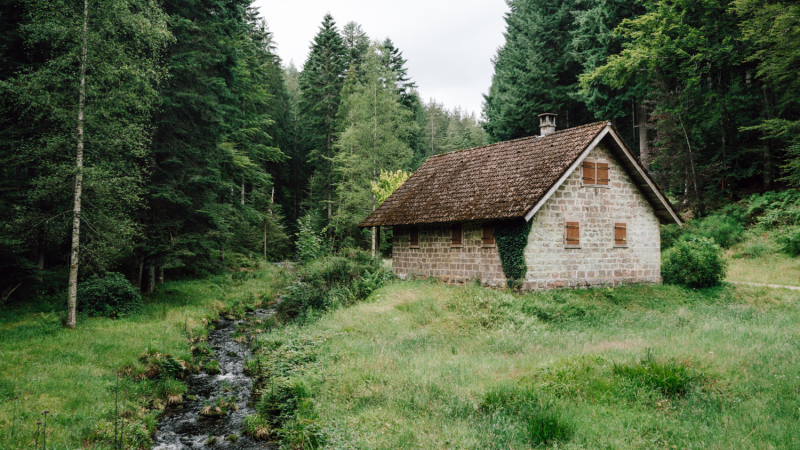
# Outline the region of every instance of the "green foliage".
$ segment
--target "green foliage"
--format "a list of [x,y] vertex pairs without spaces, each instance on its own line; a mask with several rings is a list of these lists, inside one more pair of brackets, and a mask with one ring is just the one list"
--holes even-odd
[[697,227],[696,235],[714,240],[721,248],[729,248],[740,240],[745,230],[741,223],[733,217],[729,217],[717,215],[713,215],[703,219]]
[[140,312],[143,307],[142,299],[137,289],[121,274],[110,271],[103,276],[95,275],[78,285],[77,309],[91,316],[102,316],[114,318],[126,317]]
[[626,363],[614,364],[612,370],[614,375],[624,379],[636,386],[653,389],[667,397],[684,397],[695,386],[700,384],[706,380],[706,376],[700,371],[688,363],[671,360],[660,360],[653,357],[649,352],[641,361]]
[[311,216],[307,214],[306,216],[298,220],[298,231],[296,234],[297,239],[296,244],[296,256],[299,261],[305,263],[313,260],[320,256],[322,252],[322,241],[313,226]]
[[519,288],[527,272],[527,265],[525,259],[524,250],[527,245],[532,223],[523,219],[513,219],[495,222],[494,227],[494,233],[497,250],[500,258],[504,274],[507,279],[507,286],[510,288]]
[[380,205],[398,188],[408,179],[409,174],[399,169],[394,173],[381,169],[379,180],[376,182],[371,182],[373,196],[376,198],[376,204]]
[[293,319],[324,311],[332,307],[348,305],[365,299],[374,291],[395,278],[392,272],[382,267],[381,259],[372,257],[370,253],[365,251],[345,248],[335,255],[320,258],[309,263],[299,271],[301,281],[289,287],[277,309],[277,315],[287,319]]
[[662,276],[665,283],[682,285],[694,288],[704,288],[718,285],[725,277],[726,263],[721,254],[721,247],[709,238],[699,237],[680,241],[662,254]]
[[781,250],[791,256],[795,257],[800,256],[800,226],[794,226],[784,231],[778,238],[778,242],[782,245]]
[[569,441],[575,433],[575,426],[565,419],[562,413],[555,406],[553,400],[540,399],[533,390],[521,388],[515,385],[505,384],[492,387],[485,395],[480,409],[485,413],[497,415],[508,415],[522,422],[529,445],[536,447],[541,446],[550,446],[556,443],[564,443]]

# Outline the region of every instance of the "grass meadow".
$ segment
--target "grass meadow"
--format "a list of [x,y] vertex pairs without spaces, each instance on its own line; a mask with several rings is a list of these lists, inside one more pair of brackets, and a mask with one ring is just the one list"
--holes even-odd
[[304,326],[293,325],[267,332],[256,340],[262,356],[290,355],[295,365],[280,368],[281,379],[270,382],[291,386],[281,400],[293,404],[279,434],[294,429],[293,448],[307,448],[310,442],[328,448],[389,449],[525,449],[542,447],[573,449],[798,449],[800,440],[800,291],[728,285],[699,291],[672,286],[646,286],[541,292],[519,295],[472,286],[450,287],[428,281],[397,282],[375,292],[368,302],[331,312]]
[[[242,272],[233,280],[231,274],[203,280],[170,282],[160,285],[156,293],[144,296],[145,308],[140,314],[119,320],[81,317],[75,330],[63,329],[58,314],[45,311],[54,306],[47,303],[4,308],[0,314],[0,449],[25,449],[42,448],[43,440],[37,421],[43,420],[42,411],[49,411],[54,417],[48,418],[47,449],[105,448],[102,437],[108,433],[115,406],[114,390],[117,382],[116,372],[125,367],[141,365],[139,358],[147,349],[171,354],[180,359],[190,360],[187,332],[205,329],[207,322],[235,303],[251,305],[270,299],[292,279],[275,267],[269,266],[257,272]],[[128,417],[137,417],[129,423],[140,430],[127,430],[131,435],[145,433],[145,427],[152,427],[159,412],[152,402],[159,388],[150,381],[133,382],[123,378],[120,388],[120,411]]]

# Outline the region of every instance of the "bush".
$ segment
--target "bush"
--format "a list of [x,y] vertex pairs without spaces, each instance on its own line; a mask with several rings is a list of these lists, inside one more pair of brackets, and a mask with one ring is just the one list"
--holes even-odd
[[671,248],[663,253],[662,270],[662,276],[665,283],[682,285],[694,288],[701,288],[715,286],[719,284],[725,276],[726,264],[722,257],[720,246],[710,239],[701,237],[684,240],[680,240]]
[[656,359],[649,355],[642,360],[634,363],[614,364],[612,371],[615,376],[625,379],[637,386],[654,389],[667,397],[680,397],[685,396],[693,385],[703,382],[705,378],[703,374],[686,364],[674,360],[664,361]]
[[293,319],[304,315],[310,310],[320,312],[340,304],[345,305],[365,299],[374,291],[394,278],[392,272],[382,267],[380,258],[373,258],[369,252],[355,249],[344,248],[337,255],[320,258],[310,262],[300,269],[299,274],[301,281],[289,287],[277,309],[278,315],[284,318]]
[[700,223],[696,234],[713,240],[723,248],[729,248],[740,240],[745,230],[741,223],[732,217],[714,215],[703,219]]
[[775,250],[767,243],[760,239],[748,241],[742,244],[740,250],[736,254],[732,255],[737,258],[758,258],[770,254]]
[[526,439],[531,446],[549,446],[557,442],[568,442],[574,434],[574,426],[564,418],[562,412],[557,408],[552,400],[540,399],[532,389],[506,384],[492,387],[486,394],[480,409],[486,415],[504,415],[515,418],[521,422],[526,435]]
[[102,316],[114,318],[122,317],[138,313],[143,307],[142,299],[137,289],[120,273],[109,272],[103,277],[95,275],[78,285],[77,304],[79,310],[86,313],[90,316]]
[[781,250],[791,256],[800,256],[800,226],[796,226],[788,229],[779,236],[778,241],[782,244]]

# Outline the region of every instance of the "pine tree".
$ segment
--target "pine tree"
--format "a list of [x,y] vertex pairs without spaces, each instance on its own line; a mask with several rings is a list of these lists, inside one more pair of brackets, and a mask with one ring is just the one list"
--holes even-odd
[[337,142],[334,163],[337,179],[337,200],[333,225],[340,243],[346,238],[359,240],[361,236],[354,227],[377,206],[370,184],[377,181],[382,170],[394,171],[408,169],[412,156],[412,151],[407,142],[410,134],[415,128],[412,115],[400,102],[400,97],[397,91],[395,73],[385,65],[386,51],[378,45],[372,45],[363,63],[364,83],[357,81],[355,77],[349,77],[343,92],[342,109],[345,115],[339,119],[345,124]]
[[370,40],[360,24],[351,21],[344,26],[342,32],[342,36],[348,55],[347,64],[348,70],[354,70],[358,71],[363,63],[365,56],[369,49],[370,45]]
[[336,27],[335,21],[330,14],[326,14],[318,33],[314,38],[308,58],[300,75],[301,95],[300,105],[303,123],[304,144],[309,151],[308,156],[314,170],[312,191],[315,197],[312,201],[325,206],[327,219],[332,216],[332,202],[334,186],[332,177],[333,173],[331,163],[335,141],[336,116],[340,101],[340,95],[347,67],[348,53],[343,40]]
[[495,70],[489,92],[485,97],[483,112],[486,122],[485,127],[491,140],[500,141],[538,134],[538,114],[547,112],[559,114],[559,126],[566,128],[588,122],[593,118],[582,102],[573,99],[574,93],[578,91],[578,77],[582,71],[582,67],[569,52],[570,34],[574,28],[573,11],[577,9],[575,0],[510,0],[509,5],[511,10],[506,16],[505,44],[500,48],[494,60]]
[[26,21],[19,29],[28,49],[40,62],[3,84],[3,97],[22,108],[22,119],[34,125],[23,126],[21,130],[38,128],[38,133],[21,142],[9,162],[28,174],[26,196],[7,223],[29,242],[45,240],[43,233],[53,233],[50,239],[63,245],[70,240],[67,326],[75,328],[76,292],[80,271],[104,270],[123,256],[138,230],[130,214],[141,202],[144,171],[143,158],[147,153],[150,137],[148,124],[157,96],[157,85],[164,75],[158,64],[163,48],[170,39],[164,14],[155,4],[130,0],[83,0],[78,8],[54,2],[29,2]]
[[408,76],[406,66],[407,60],[403,58],[401,51],[395,47],[391,39],[387,37],[383,42],[385,63],[390,70],[394,72],[396,80],[395,80],[402,105],[409,109],[413,109],[414,102],[419,100],[418,96],[414,96],[413,93],[417,86],[415,82],[411,81]]

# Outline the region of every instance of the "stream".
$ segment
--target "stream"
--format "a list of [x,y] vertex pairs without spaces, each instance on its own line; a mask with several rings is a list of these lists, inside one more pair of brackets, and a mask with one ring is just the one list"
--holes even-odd
[[[168,407],[160,420],[155,436],[153,450],[214,449],[275,449],[277,445],[259,441],[254,441],[243,434],[245,416],[254,414],[255,410],[247,404],[252,401],[251,395],[252,381],[244,372],[244,361],[252,357],[248,343],[237,343],[232,339],[238,324],[244,324],[251,320],[264,319],[270,316],[274,311],[259,310],[248,315],[247,320],[230,320],[223,317],[208,334],[208,345],[215,353],[215,359],[219,362],[221,373],[217,375],[202,373],[189,376],[186,381],[188,385],[188,395],[196,396],[195,400],[185,400],[181,405]],[[201,411],[210,403],[220,397],[228,398],[236,404],[238,411],[233,408],[229,413],[216,417],[208,417],[201,415]],[[236,439],[228,437],[235,434]]]

